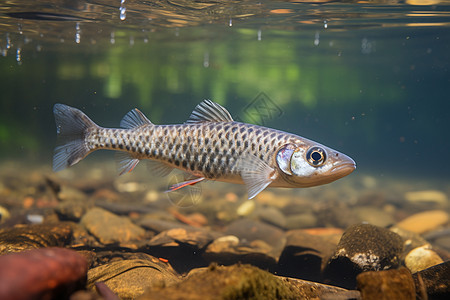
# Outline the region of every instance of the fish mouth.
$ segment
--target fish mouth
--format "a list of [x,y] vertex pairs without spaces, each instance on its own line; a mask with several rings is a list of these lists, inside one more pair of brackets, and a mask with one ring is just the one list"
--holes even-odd
[[338,165],[334,167],[330,170],[330,173],[335,174],[333,175],[345,176],[353,172],[356,168],[356,164],[353,160],[352,162],[346,162]]

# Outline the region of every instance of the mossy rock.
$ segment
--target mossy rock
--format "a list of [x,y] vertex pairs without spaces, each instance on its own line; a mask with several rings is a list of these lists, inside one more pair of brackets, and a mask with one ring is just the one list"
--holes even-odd
[[226,300],[239,299],[295,299],[299,297],[294,294],[294,289],[280,279],[270,273],[249,265],[218,266],[212,265],[210,267],[192,272],[181,282],[173,285],[154,287],[146,292],[139,300],[152,299],[222,299]]

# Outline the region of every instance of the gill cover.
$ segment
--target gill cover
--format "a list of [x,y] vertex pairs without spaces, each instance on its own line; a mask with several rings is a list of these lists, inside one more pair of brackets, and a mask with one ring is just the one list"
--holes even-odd
[[291,171],[291,166],[290,166],[292,154],[293,154],[296,147],[295,145],[291,144],[287,144],[280,149],[277,154],[276,159],[278,166],[284,173],[289,175],[293,175]]

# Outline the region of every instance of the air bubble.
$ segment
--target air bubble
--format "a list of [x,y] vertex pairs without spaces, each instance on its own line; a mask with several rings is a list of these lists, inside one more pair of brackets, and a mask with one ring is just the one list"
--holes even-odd
[[10,37],[8,32],[6,35],[6,49],[10,49],[11,47],[11,42]]
[[76,24],[75,30],[76,29],[75,37],[75,41],[78,45],[80,43],[81,39],[81,34],[80,25],[78,21]]
[[203,66],[206,68],[210,67],[209,66],[209,52],[205,51],[207,52],[204,53]]
[[20,65],[22,61],[21,52],[21,48],[18,48],[16,51],[16,60]]
[[124,21],[126,18],[126,13],[125,0],[121,0],[121,4],[119,9],[120,11],[120,20]]
[[315,34],[314,45],[317,46],[319,45],[320,41],[320,36],[319,32],[316,32]]

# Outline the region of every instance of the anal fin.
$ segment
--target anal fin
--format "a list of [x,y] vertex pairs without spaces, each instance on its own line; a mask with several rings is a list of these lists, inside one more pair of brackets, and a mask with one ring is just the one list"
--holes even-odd
[[130,154],[125,152],[117,152],[116,155],[116,159],[118,167],[119,175],[121,175],[127,172],[131,172],[136,166],[139,162],[140,161],[139,159],[134,157]]

